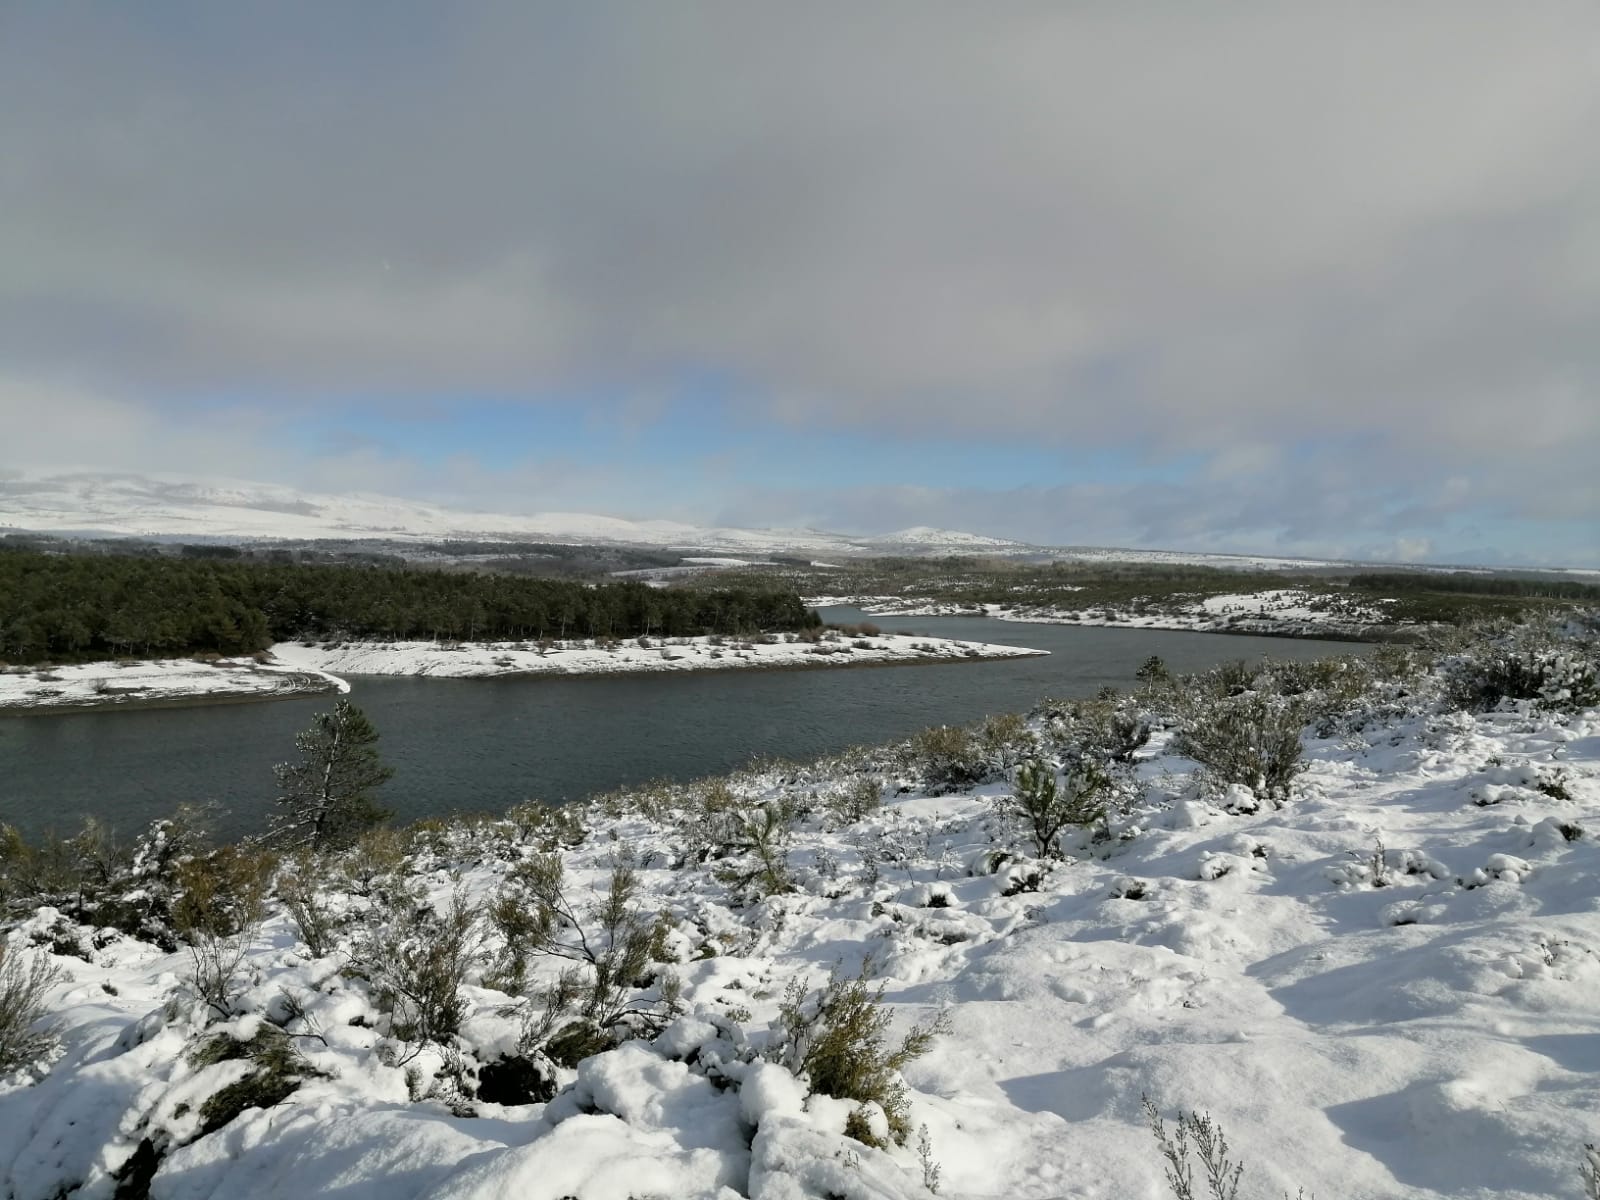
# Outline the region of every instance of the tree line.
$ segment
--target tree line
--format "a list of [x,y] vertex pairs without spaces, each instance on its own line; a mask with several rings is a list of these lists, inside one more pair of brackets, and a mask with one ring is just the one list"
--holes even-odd
[[1525,578],[1489,575],[1404,572],[1400,573],[1364,573],[1351,576],[1349,582],[1352,589],[1389,594],[1420,592],[1445,593],[1484,596],[1499,596],[1589,601],[1600,601],[1600,586],[1573,581],[1543,578]]
[[524,640],[748,633],[814,627],[820,621],[794,591],[755,586],[663,589],[632,581],[588,584],[572,581],[388,567],[275,565],[223,559],[59,556],[25,551],[0,552],[0,661],[31,663],[123,656],[160,657],[205,652],[236,654],[258,651],[278,641],[330,637],[393,640]]

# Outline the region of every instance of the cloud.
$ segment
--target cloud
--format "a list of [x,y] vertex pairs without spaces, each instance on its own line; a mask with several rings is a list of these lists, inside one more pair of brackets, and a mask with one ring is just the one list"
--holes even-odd
[[[814,429],[1127,449],[1162,463],[1198,455],[1218,481],[1260,479],[1297,444],[1366,441],[1390,473],[1367,481],[1385,492],[1454,475],[1524,485],[1551,520],[1600,512],[1591,475],[1600,439],[1600,164],[1590,145],[1600,121],[1600,10],[1588,2],[1467,0],[1327,5],[824,3],[802,5],[386,4],[381,14],[316,5],[21,6],[7,11],[0,53],[0,353],[15,373],[122,396],[154,425],[181,424],[195,395],[273,395],[273,410],[204,416],[230,438],[349,393],[404,405],[473,390],[549,405],[594,388],[642,396],[708,377],[748,419]],[[70,443],[88,455],[130,411]],[[1157,529],[1185,527],[1181,503]]]

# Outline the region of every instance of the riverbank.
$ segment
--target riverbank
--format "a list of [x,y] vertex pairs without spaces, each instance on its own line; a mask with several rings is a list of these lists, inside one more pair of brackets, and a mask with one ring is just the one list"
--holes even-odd
[[0,713],[35,713],[240,702],[351,689],[344,676],[406,676],[466,679],[524,676],[606,676],[757,669],[784,670],[920,664],[1038,657],[1049,651],[971,641],[900,634],[849,635],[829,630],[812,640],[796,635],[767,635],[773,641],[718,637],[641,639],[625,642],[571,641],[540,646],[528,643],[355,642],[281,643],[258,657],[104,662],[37,668],[11,668],[0,675]]
[[292,643],[273,646],[273,657],[284,665],[342,675],[392,675],[473,678],[543,675],[566,676],[765,669],[818,668],[1020,658],[1046,655],[1048,651],[979,642],[893,633],[850,635],[826,630],[813,640],[795,635],[772,635],[753,640],[728,637],[643,638],[625,642],[570,641],[543,647],[527,643],[352,642],[312,644]]
[[0,673],[0,713],[16,714],[175,706],[184,704],[245,702],[330,692],[349,692],[348,683],[318,670],[244,657],[238,658],[108,661],[48,667],[9,668]]
[[810,597],[805,602],[812,607],[850,605],[871,616],[928,617],[983,617],[1023,623],[1071,625],[1367,642],[1411,641],[1419,637],[1425,627],[1390,619],[1384,608],[1393,600],[1354,601],[1344,597],[1337,600],[1298,589],[1273,589],[1267,591],[1188,598],[1168,597],[1123,607],[1100,605],[1082,608],[1048,605],[950,602],[926,597],[875,595]]

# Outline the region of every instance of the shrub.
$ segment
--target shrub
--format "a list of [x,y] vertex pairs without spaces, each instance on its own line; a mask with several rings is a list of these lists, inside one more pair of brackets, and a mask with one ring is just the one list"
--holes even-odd
[[[904,1146],[909,1133],[909,1097],[899,1070],[928,1051],[934,1037],[949,1031],[948,1018],[942,1013],[932,1024],[914,1026],[893,1050],[885,1039],[892,1017],[883,1004],[884,985],[870,986],[873,964],[869,957],[856,978],[843,978],[836,967],[825,987],[810,996],[798,978],[791,983],[779,1008],[777,1035],[766,1056],[807,1081],[814,1092],[877,1106],[883,1111],[893,1141]],[[878,1144],[866,1121],[858,1121],[850,1135],[869,1144]]]
[[960,726],[942,726],[930,727],[912,736],[902,749],[902,759],[910,770],[915,773],[928,793],[934,795],[967,790],[983,781],[989,770],[983,753],[970,731]]
[[53,1031],[39,1027],[45,1015],[48,993],[64,976],[43,952],[25,954],[0,939],[0,1077],[33,1065],[50,1053],[56,1043]]
[[1237,1200],[1239,1183],[1244,1170],[1243,1164],[1230,1158],[1228,1142],[1222,1130],[1208,1115],[1197,1112],[1180,1113],[1174,1135],[1170,1137],[1156,1105],[1146,1096],[1142,1098],[1144,1111],[1165,1163],[1165,1177],[1175,1200],[1195,1200],[1193,1165],[1190,1160],[1191,1147],[1197,1156],[1212,1200]]
[[263,1024],[251,1039],[240,1040],[228,1034],[219,1034],[202,1043],[190,1056],[191,1067],[200,1068],[225,1061],[249,1060],[254,1068],[250,1073],[220,1089],[205,1100],[200,1109],[201,1124],[200,1137],[224,1127],[250,1108],[271,1108],[284,1100],[298,1088],[305,1077],[322,1075],[299,1054],[288,1035],[272,1025]]
[[791,804],[786,800],[736,809],[730,815],[726,845],[727,860],[715,873],[719,881],[744,894],[752,894],[758,898],[792,891],[794,886],[788,869],[787,854],[789,840],[796,814]]
[[319,861],[310,855],[298,859],[277,878],[276,890],[300,938],[313,958],[322,958],[334,951],[343,922],[330,905],[325,892],[327,881],[325,872],[319,870]]
[[1017,766],[1012,793],[997,798],[997,805],[1004,816],[1022,825],[1031,837],[1040,857],[1061,858],[1058,836],[1068,828],[1086,826],[1106,819],[1112,788],[1111,778],[1096,764],[1087,761],[1072,767],[1059,778],[1053,764],[1035,757]]
[[880,807],[882,802],[883,782],[878,776],[862,776],[826,796],[823,803],[830,814],[842,824],[855,824]]
[[1472,711],[1488,711],[1506,700],[1532,700],[1554,709],[1572,709],[1600,705],[1600,657],[1586,639],[1557,640],[1536,632],[1518,631],[1449,661],[1444,674],[1445,698],[1455,706]]
[[274,863],[270,855],[225,847],[205,856],[185,861],[176,870],[177,897],[172,908],[173,926],[186,945],[191,963],[190,981],[199,997],[223,1018],[233,1014],[235,983],[249,949],[266,915],[266,895]]
[[410,906],[397,913],[385,913],[358,946],[356,961],[372,983],[379,1006],[390,1014],[390,1032],[401,1041],[417,1043],[417,1050],[429,1043],[442,1043],[457,1033],[466,1011],[460,990],[481,958],[481,924],[462,894],[456,893],[443,914],[428,903]]
[[[530,996],[518,1051],[526,1056],[543,1047],[558,1063],[584,1047],[609,1045],[621,1025],[656,1032],[679,1010],[676,977],[661,973],[657,1001],[640,994],[653,980],[652,965],[665,959],[666,917],[651,920],[638,909],[636,876],[628,865],[614,867],[607,891],[581,914],[565,894],[563,865],[558,855],[533,856],[518,863],[493,909],[497,926],[507,942],[501,958],[507,974],[526,973],[527,962],[538,956],[558,958],[573,964]],[[520,907],[527,916],[506,920],[514,907]]]
[[1293,778],[1303,769],[1301,734],[1306,722],[1306,711],[1302,702],[1251,692],[1223,700],[1216,700],[1196,708],[1174,745],[1176,750],[1200,763],[1219,786],[1237,784],[1249,788],[1259,797],[1280,803],[1287,800]]

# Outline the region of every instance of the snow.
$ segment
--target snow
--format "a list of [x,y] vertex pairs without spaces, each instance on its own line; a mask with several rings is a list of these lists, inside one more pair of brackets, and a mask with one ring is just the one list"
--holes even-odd
[[263,659],[113,661],[44,668],[8,668],[0,672],[0,710],[48,710],[204,700],[263,699],[307,692],[350,691],[345,675],[398,675],[466,678],[514,675],[585,675],[774,668],[783,669],[905,664],[1039,656],[1046,651],[968,641],[887,633],[870,637],[827,634],[817,643],[784,640],[779,634],[773,642],[712,637],[631,640],[605,646],[590,640],[561,642],[544,649],[529,643],[356,642],[276,644]]
[[218,699],[263,699],[310,692],[348,691],[348,684],[312,667],[257,661],[252,658],[218,658],[214,659],[122,660],[37,668],[15,667],[0,669],[0,711],[114,707],[191,700],[198,697]]
[[90,474],[52,475],[26,472],[0,480],[0,530],[234,541],[244,540],[376,538],[395,541],[498,540],[646,546],[714,553],[713,559],[757,558],[773,552],[817,555],[1029,552],[1026,544],[962,533],[921,528],[881,537],[856,537],[811,529],[708,528],[666,520],[635,520],[595,514],[556,512],[513,514],[464,511],[393,497],[363,493],[340,495],[305,493],[275,485],[236,481],[198,481],[182,477]]
[[544,651],[529,643],[352,642],[321,645],[282,643],[273,647],[273,657],[286,666],[345,675],[397,675],[471,677],[506,675],[571,675],[874,665],[1037,656],[1045,651],[977,642],[883,633],[871,637],[827,635],[820,642],[705,637],[631,640],[604,647],[592,641],[565,642]]
[[1041,624],[1064,624],[1192,631],[1361,637],[1374,627],[1393,623],[1383,607],[1387,600],[1360,600],[1343,595],[1331,600],[1307,589],[1288,588],[1200,597],[1161,596],[1158,607],[1142,611],[1096,604],[1082,609],[1032,604],[965,603],[910,596],[819,596],[805,599],[810,607],[851,605],[872,616],[983,616],[1001,620]]
[[[1166,1197],[1140,1101],[1210,1111],[1247,1167],[1243,1194],[1397,1199],[1578,1196],[1583,1142],[1596,1139],[1600,1057],[1600,709],[1558,715],[1525,705],[1478,716],[1419,707],[1306,738],[1308,764],[1287,804],[1254,812],[1200,786],[1160,732],[1143,754],[1146,801],[1118,820],[1108,843],[1075,842],[1069,862],[1031,865],[1037,890],[1014,889],[1023,872],[987,871],[996,850],[1021,851],[1023,842],[993,814],[999,783],[949,797],[903,792],[854,826],[815,810],[801,821],[787,856],[800,890],[740,908],[716,878],[717,863],[678,865],[679,827],[662,807],[590,812],[588,837],[561,851],[575,893],[600,889],[622,845],[631,848],[647,911],[666,913],[677,927],[686,1014],[659,1034],[582,1061],[551,1102],[455,1115],[440,1100],[408,1100],[403,1068],[387,1058],[368,985],[302,953],[284,916],[273,916],[251,947],[240,1036],[286,992],[298,996],[326,1041],[303,1047],[319,1071],[286,1101],[198,1138],[190,1111],[238,1066],[189,1067],[184,1051],[200,1033],[184,997],[185,956],[114,936],[83,959],[57,958],[75,977],[54,996],[65,1049],[43,1082],[0,1087],[0,1196],[105,1196],[140,1138],[161,1132],[181,1143],[160,1163],[152,1197],[557,1197],[892,1198],[927,1197],[915,1146],[876,1150],[842,1136],[849,1104],[822,1095],[760,1055],[790,979],[818,986],[837,962],[848,972],[872,955],[899,1032],[942,1011],[952,1028],[906,1069],[913,1129],[925,1125],[946,1198]],[[438,905],[457,887],[484,897],[529,845],[508,826],[467,828],[415,851],[409,869]],[[467,1042],[492,1048],[506,1037],[508,995],[469,986]],[[751,799],[825,793],[837,779],[754,774],[733,781]],[[10,934],[50,942],[48,910]],[[440,1060],[431,1050],[416,1060],[425,1077]]]

